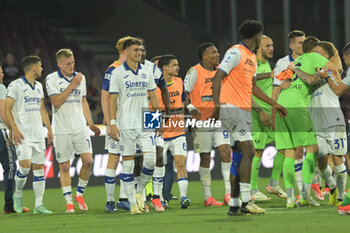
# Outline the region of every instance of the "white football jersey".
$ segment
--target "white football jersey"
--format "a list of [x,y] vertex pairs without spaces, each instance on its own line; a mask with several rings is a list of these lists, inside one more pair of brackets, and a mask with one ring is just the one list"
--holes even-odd
[[[316,131],[334,126],[343,125],[345,126],[344,116],[340,107],[339,98],[332,90],[328,84],[326,84],[321,86],[312,94],[309,105],[309,109],[310,115],[312,119],[316,129]],[[330,74],[331,78],[334,79]]]
[[275,66],[274,71],[274,76],[273,85],[276,86],[280,86],[283,81],[278,80],[276,77],[279,74],[283,71],[286,70],[289,64],[294,61],[294,60],[291,55],[292,54],[289,54],[284,57],[278,60]]
[[[74,89],[72,91],[70,95],[62,105],[56,110],[52,104],[52,114],[53,112],[52,126],[54,134],[68,134],[80,132],[86,129],[86,120],[83,113],[82,102],[82,98],[86,96],[86,80],[83,74],[81,83]],[[72,77],[65,77],[59,70],[49,74],[46,78],[46,89],[49,97],[54,95],[58,95],[64,92],[67,87],[70,83],[72,79],[76,74],[75,72]]]
[[156,66],[156,64],[148,60],[145,60],[144,66],[145,66],[152,70],[154,78],[155,84],[160,88],[166,86],[166,83],[163,76],[162,71],[159,67]]
[[148,97],[148,91],[156,90],[156,86],[154,78],[152,69],[146,66],[139,63],[139,66],[136,72],[130,69],[126,62],[114,70],[111,75],[110,81],[110,85],[109,94],[119,94],[118,103],[119,104],[117,112],[117,122],[120,129],[139,129],[143,128],[143,111],[149,110]]
[[30,142],[44,142],[44,131],[42,119],[40,111],[41,109],[41,101],[44,97],[42,85],[40,82],[35,81],[34,85],[33,87],[23,75],[22,77],[17,79],[10,83],[8,87],[6,96],[11,98],[15,100],[12,112],[14,117],[15,122],[18,128],[21,132],[26,140]]

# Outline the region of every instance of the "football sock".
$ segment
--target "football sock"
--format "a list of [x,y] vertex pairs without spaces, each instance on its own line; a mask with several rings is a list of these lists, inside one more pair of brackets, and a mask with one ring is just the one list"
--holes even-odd
[[180,193],[180,196],[183,197],[187,197],[188,182],[188,178],[186,177],[182,178],[181,178],[177,180],[178,185]]
[[250,190],[251,192],[251,184],[249,183],[244,183],[240,182],[239,184],[240,186],[240,190],[241,194],[242,202],[245,203],[249,202],[251,199]]
[[338,199],[343,199],[343,195],[344,196],[347,179],[347,170],[344,163],[338,166],[335,166],[336,181],[338,190]]
[[254,156],[252,163],[251,174],[251,178],[250,182],[251,186],[251,194],[253,195],[254,193],[258,192],[258,177],[259,169],[261,158],[256,156]]
[[30,168],[24,168],[20,166],[19,167],[16,174],[15,179],[15,196],[18,197],[22,197],[23,195],[23,189],[25,185],[27,179],[28,173],[29,175]]
[[107,168],[105,172],[105,186],[107,198],[107,202],[115,201],[114,196],[115,192],[116,174],[116,169],[109,169]]
[[42,205],[43,197],[45,189],[45,188],[44,169],[41,169],[37,170],[33,170],[33,188],[35,195],[35,207]]
[[225,190],[225,194],[227,194],[231,192],[230,178],[230,174],[231,162],[227,163],[221,162],[221,170],[224,182]]
[[[293,190],[294,186],[294,179],[295,171],[294,167],[295,159],[293,158],[285,158],[283,165],[283,175],[285,186],[287,193],[288,198],[291,198],[295,196],[290,196],[293,194],[290,190]],[[289,193],[288,191],[289,190]]]
[[127,194],[125,189],[124,180],[123,182],[120,178],[120,184],[119,199],[121,201],[126,200],[127,202],[127,197],[128,199]]
[[137,188],[136,192],[139,193],[143,192],[144,189],[147,184],[150,180],[153,174],[155,168],[156,158],[156,154],[155,152],[153,153],[145,153],[144,156],[144,165],[142,169]]
[[335,189],[336,187],[336,183],[332,175],[332,171],[329,165],[327,165],[326,169],[323,170],[319,169],[319,172],[322,178],[324,179],[327,184],[327,186],[331,189]]
[[199,172],[200,178],[202,185],[204,195],[204,199],[207,200],[210,196],[211,198],[211,181],[210,168],[205,168],[200,166],[199,168]]
[[72,194],[72,190],[71,186],[62,186],[62,191],[67,204],[73,204]]
[[297,185],[299,193],[300,195],[302,192],[302,188],[303,178],[302,171],[303,163],[303,159],[296,159],[294,164],[295,172],[295,181]]
[[79,179],[76,193],[77,196],[83,196],[87,185],[88,184],[88,180],[85,180],[87,181],[81,179],[80,177]]
[[165,166],[159,167],[156,166],[154,171],[153,178],[153,194],[154,196],[158,196],[159,199],[162,193],[162,189],[164,180],[165,170]]
[[279,181],[283,167],[283,164],[285,159],[284,155],[279,152],[278,151],[274,158],[273,162],[273,166],[271,175],[271,179],[269,185],[273,187],[277,186],[279,183]]

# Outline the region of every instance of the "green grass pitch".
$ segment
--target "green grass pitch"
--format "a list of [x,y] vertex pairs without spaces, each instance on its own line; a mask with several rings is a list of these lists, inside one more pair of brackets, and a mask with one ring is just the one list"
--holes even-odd
[[[4,215],[0,215],[0,232],[9,233],[16,232],[72,232],[77,233],[138,232],[152,232],[156,233],[171,232],[191,233],[198,232],[211,232],[215,233],[224,232],[236,233],[241,232],[247,233],[274,232],[286,233],[291,232],[295,233],[312,232],[350,232],[350,216],[338,216],[336,207],[329,207],[327,200],[321,202],[321,207],[307,207],[291,209],[285,209],[285,201],[272,195],[272,200],[257,204],[267,210],[266,215],[256,216],[237,216],[233,217],[227,216],[228,207],[204,207],[202,190],[200,182],[189,182],[188,195],[192,200],[192,205],[186,210],[180,210],[179,201],[170,201],[170,208],[162,213],[156,213],[149,203],[150,213],[138,215],[130,215],[127,211],[120,210],[116,213],[108,214],[104,212],[106,197],[104,186],[92,187],[87,188],[85,196],[89,209],[86,213],[81,212],[76,205],[76,214],[65,214],[65,202],[60,189],[47,189],[45,193],[44,202],[48,209],[55,212],[51,215],[33,215],[32,213]],[[223,201],[224,194],[223,181],[212,181],[212,194],[218,201]],[[34,194],[32,190],[24,191],[23,205],[32,209],[34,204]],[[269,179],[259,179],[260,189],[262,192]],[[173,194],[178,195],[177,183],[174,183]],[[1,201],[0,206],[3,207],[3,192],[0,192]],[[116,187],[116,194],[120,193]]]

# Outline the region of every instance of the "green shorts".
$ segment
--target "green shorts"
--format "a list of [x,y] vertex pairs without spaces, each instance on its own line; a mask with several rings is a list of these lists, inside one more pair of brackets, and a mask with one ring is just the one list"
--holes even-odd
[[263,125],[258,114],[254,111],[252,111],[252,133],[253,141],[255,149],[264,150],[267,144],[268,144],[275,141],[274,131],[273,133],[272,127]]
[[317,144],[317,140],[314,126],[309,113],[306,108],[292,108],[287,110],[288,112],[286,117],[282,118],[276,113],[275,120],[275,137],[276,149],[292,149],[301,146],[305,146]]

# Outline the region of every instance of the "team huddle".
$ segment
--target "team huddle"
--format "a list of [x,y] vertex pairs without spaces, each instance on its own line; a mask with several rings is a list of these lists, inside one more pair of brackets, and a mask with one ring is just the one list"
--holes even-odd
[[[241,41],[227,50],[222,60],[216,46],[210,42],[202,43],[198,49],[199,63],[191,68],[183,79],[179,77],[179,62],[173,54],[158,56],[150,61],[146,60],[144,39],[127,36],[118,40],[116,47],[120,58],[107,68],[102,85],[101,102],[106,130],[105,150],[109,152],[105,176],[105,186],[107,198],[105,212],[116,212],[117,208],[127,210],[132,214],[141,214],[149,211],[146,200],[145,189],[150,181],[153,185],[151,204],[155,211],[165,211],[171,195],[166,175],[176,169],[176,178],[180,194],[180,209],[187,209],[192,202],[187,193],[189,183],[186,168],[187,144],[185,134],[187,117],[197,123],[191,128],[194,151],[200,154],[200,164],[199,173],[204,195],[204,206],[229,206],[228,215],[265,214],[265,210],[255,204],[259,201],[267,201],[272,199],[258,190],[258,173],[262,155],[266,146],[273,143],[278,151],[274,158],[271,179],[265,190],[286,200],[286,208],[321,205],[311,197],[316,178],[321,176],[329,188],[329,205],[338,207],[339,214],[350,214],[350,193],[345,193],[347,177],[343,156],[347,153],[347,137],[345,120],[339,104],[339,97],[350,90],[350,72],[342,81],[340,74],[343,70],[338,52],[332,43],[323,41],[298,30],[291,31],[288,37],[291,53],[279,60],[273,70],[267,60],[273,58],[273,40],[262,33],[264,25],[254,20],[247,20],[239,26]],[[8,155],[5,179],[5,202],[4,213],[22,213],[29,210],[22,204],[23,190],[31,167],[33,171],[33,188],[35,195],[34,214],[51,214],[43,205],[45,185],[44,173],[45,151],[45,137],[42,125],[46,125],[48,142],[53,144],[60,171],[60,181],[64,198],[67,204],[66,213],[75,213],[74,198],[81,211],[89,210],[83,196],[89,180],[93,160],[91,140],[86,125],[98,136],[101,132],[92,120],[86,96],[86,80],[84,75],[74,70],[74,55],[70,49],[60,49],[56,54],[58,70],[46,76],[46,90],[52,106],[51,122],[44,106],[44,88],[36,79],[41,78],[42,68],[41,59],[36,56],[27,56],[21,61],[25,75],[9,84],[7,89],[0,83],[0,151]],[[221,170],[224,182],[225,194],[222,202],[216,200],[211,193],[210,155],[213,148],[217,148],[221,159]],[[78,184],[73,199],[70,173],[70,161],[77,153],[82,161]],[[152,113],[152,120],[161,119],[157,129],[144,129],[144,112]],[[116,169],[122,159],[119,200],[115,202]],[[343,48],[343,57],[346,65],[350,67],[350,42]],[[280,187],[279,181],[283,170],[285,191]],[[329,165],[329,154],[334,166],[335,178]],[[298,186],[299,195],[297,200],[294,190],[294,181]],[[19,161],[19,166],[16,170],[14,153]],[[0,65],[0,80],[2,84],[3,74]],[[166,168],[169,159],[172,164]],[[211,121],[216,124],[204,124]],[[190,116],[184,114],[188,111]]]

